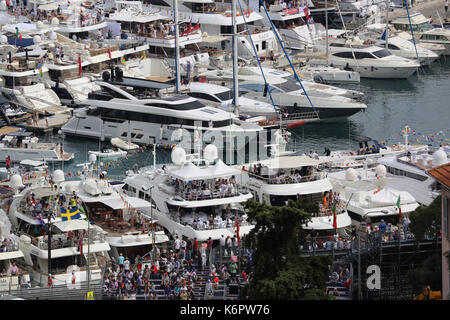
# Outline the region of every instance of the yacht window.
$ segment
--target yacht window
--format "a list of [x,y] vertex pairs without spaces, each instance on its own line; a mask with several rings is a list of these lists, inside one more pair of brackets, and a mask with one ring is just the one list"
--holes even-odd
[[[240,84],[239,87],[241,87],[245,89],[247,89],[254,92],[264,92],[264,84]],[[271,93],[280,93],[282,92],[278,89],[272,86],[267,86],[270,88],[268,88]]]
[[189,110],[198,109],[204,107],[205,105],[199,101],[196,100],[185,103],[172,105],[173,104],[155,103],[147,103],[144,105],[154,107],[170,109],[179,110]]
[[144,199],[145,198],[144,193],[143,191],[139,191],[139,198]]
[[189,92],[188,95],[195,98],[203,99],[211,101],[222,102],[218,99],[212,95],[206,94],[207,93],[197,92]]
[[383,49],[373,52],[373,56],[374,55],[379,58],[387,57],[388,56],[392,55],[389,51],[385,49]]
[[448,38],[445,36],[441,36],[441,39],[440,40],[444,41],[448,41]]
[[400,48],[395,45],[391,44],[388,44],[388,49],[395,50],[400,50]]
[[352,52],[336,52],[338,53],[333,53],[333,57],[334,56],[341,58],[353,59],[353,55]]
[[228,91],[217,93],[216,92],[215,96],[222,101],[233,99],[233,90],[228,90]]
[[367,52],[355,52],[355,59],[359,59],[357,60],[364,59],[375,59],[375,58],[371,53]]

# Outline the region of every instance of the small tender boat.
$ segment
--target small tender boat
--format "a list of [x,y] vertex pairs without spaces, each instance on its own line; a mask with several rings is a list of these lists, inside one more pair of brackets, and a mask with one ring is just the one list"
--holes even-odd
[[125,141],[119,138],[112,138],[110,141],[112,145],[120,149],[129,151],[130,150],[134,150],[139,148],[139,146],[138,145],[131,142]]
[[101,151],[89,151],[89,154],[93,154],[97,156],[97,158],[104,160],[105,159],[114,159],[121,158],[127,155],[127,152],[123,150],[117,149],[118,150],[110,149],[105,149]]

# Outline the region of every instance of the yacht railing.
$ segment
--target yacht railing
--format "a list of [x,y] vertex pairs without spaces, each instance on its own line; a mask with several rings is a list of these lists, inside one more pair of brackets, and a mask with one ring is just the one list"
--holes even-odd
[[[223,229],[233,229],[235,226],[235,221],[236,215],[230,214],[223,219],[217,215],[212,219],[207,217],[206,214],[198,213],[195,216],[187,218],[182,216],[177,212],[171,212],[171,219],[183,225],[192,227],[195,230],[201,231]],[[243,212],[238,213],[239,221],[239,226],[247,226],[251,225],[243,216]],[[192,223],[186,220],[192,217]],[[196,221],[193,220],[196,219]]]
[[249,176],[255,178],[264,182],[268,184],[294,184],[298,183],[309,182],[323,179],[327,177],[327,173],[325,172],[320,172],[307,176],[300,176],[296,177],[292,175],[288,174],[281,175],[276,177],[271,177],[259,175],[254,173],[248,172]]
[[208,200],[235,197],[239,196],[243,194],[248,194],[247,190],[243,188],[239,188],[233,185],[232,190],[215,190],[211,191],[210,189],[200,190],[192,190],[182,191],[180,190],[176,192],[176,196],[186,201],[191,201]]

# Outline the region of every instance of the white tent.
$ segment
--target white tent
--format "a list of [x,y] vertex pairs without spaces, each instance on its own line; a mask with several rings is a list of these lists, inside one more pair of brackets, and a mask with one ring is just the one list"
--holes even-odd
[[210,177],[211,178],[229,177],[230,176],[241,174],[241,171],[235,168],[226,165],[223,161],[219,159],[215,165],[203,170],[207,170]]
[[152,206],[149,202],[139,198],[123,196],[123,201],[122,199],[117,197],[111,198],[105,198],[98,201],[106,205],[114,210],[129,208],[129,207],[134,208],[144,208]]

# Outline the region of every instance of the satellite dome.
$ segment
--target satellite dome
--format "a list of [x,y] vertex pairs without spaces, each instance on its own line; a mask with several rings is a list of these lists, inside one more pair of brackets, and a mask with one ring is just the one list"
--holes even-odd
[[179,129],[174,130],[172,134],[172,140],[175,141],[181,141],[183,136],[183,129],[179,128]]
[[89,156],[89,161],[91,162],[95,162],[97,161],[97,157],[96,155],[91,153]]
[[35,35],[33,38],[33,40],[34,44],[38,44],[42,42],[42,40],[40,36],[39,35]]
[[61,170],[55,170],[53,174],[53,181],[57,183],[63,182],[65,180],[64,176],[64,172]]
[[358,176],[356,170],[352,168],[350,168],[346,170],[346,175],[345,173],[346,179],[346,180],[351,181],[355,181],[359,178],[356,177]]
[[39,30],[40,29],[44,28],[44,23],[42,21],[38,21],[36,24],[36,26]]
[[51,24],[54,25],[59,25],[59,19],[55,17],[53,19],[52,17]]
[[0,38],[0,44],[7,44],[8,40],[7,36],[5,35],[1,35]]
[[218,158],[218,151],[217,147],[213,144],[209,144],[205,147],[205,151],[204,156],[207,161],[212,162]]
[[16,189],[22,187],[23,185],[22,178],[21,176],[16,174],[17,175],[13,175],[10,180],[10,186]]
[[49,31],[48,38],[51,40],[57,40],[57,36],[56,32],[52,31],[50,33]]
[[175,147],[172,152],[171,155],[171,159],[173,163],[179,165],[183,164],[186,160],[186,153],[184,149],[179,147]]
[[441,149],[440,149],[433,153],[432,160],[432,166],[434,167],[442,165],[447,163],[448,161],[447,157],[446,152]]
[[380,164],[381,165],[376,166],[376,172],[378,177],[385,177],[386,175],[386,168],[385,166]]

